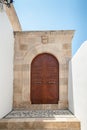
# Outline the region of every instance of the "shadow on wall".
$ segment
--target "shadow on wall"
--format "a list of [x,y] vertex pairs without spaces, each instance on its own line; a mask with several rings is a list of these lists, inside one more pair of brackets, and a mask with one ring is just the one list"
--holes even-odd
[[70,60],[69,65],[69,75],[68,82],[69,80],[68,85],[68,96],[69,106],[69,110],[74,114],[75,113],[74,108],[74,101],[73,88],[73,79],[72,66],[72,62]]
[[77,118],[81,121],[81,130],[87,130],[87,113],[86,115],[87,111],[87,41],[85,41],[77,52],[74,56],[70,62],[69,67],[69,89],[68,91],[69,95],[68,93],[69,103],[69,107],[70,111],[74,113]]

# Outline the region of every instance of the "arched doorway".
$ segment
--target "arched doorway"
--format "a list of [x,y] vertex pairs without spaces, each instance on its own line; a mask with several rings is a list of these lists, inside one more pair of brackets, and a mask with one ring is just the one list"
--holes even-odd
[[59,64],[56,58],[52,55],[47,53],[44,53],[39,55],[34,58],[31,64],[31,103],[34,104],[58,104],[59,96]]

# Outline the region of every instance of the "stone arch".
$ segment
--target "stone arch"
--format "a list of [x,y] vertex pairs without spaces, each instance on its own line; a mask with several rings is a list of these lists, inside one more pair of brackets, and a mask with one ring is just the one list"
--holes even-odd
[[[36,45],[33,49],[33,46],[29,52],[28,50],[28,52],[25,56],[24,61],[25,63],[30,65],[34,57],[36,57],[36,55],[43,53],[47,53],[51,54],[55,56],[59,62],[59,63],[62,62],[62,58],[60,54],[57,54],[60,52],[56,51],[55,52],[55,47],[49,47],[42,45]],[[35,49],[36,48],[38,49]]]
[[[49,31],[43,32],[45,31],[42,31],[38,32],[21,32],[23,33],[17,32],[15,34],[15,46],[14,65],[14,85],[14,89],[20,91],[15,91],[14,96],[14,105],[15,107],[26,108],[30,108],[31,105],[32,107],[29,97],[30,99],[30,83],[31,63],[34,57],[41,53],[49,53],[55,56],[59,62],[59,101],[57,105],[56,105],[58,109],[62,108],[64,109],[68,107],[68,59],[72,58],[71,57],[71,42],[73,34],[73,31],[68,31],[70,32],[64,31]],[[50,108],[52,108],[53,109],[55,105],[50,106]],[[40,105],[43,107],[45,107],[45,105]],[[49,107],[49,106],[48,104],[47,107]],[[18,97],[20,98],[17,98]]]
[[[33,59],[38,55],[43,53],[47,53],[53,55],[59,62],[59,95],[60,99],[58,100],[61,100],[61,94],[60,96],[62,89],[61,91],[60,84],[60,74],[61,72],[60,65],[63,59],[62,58],[58,51],[55,51],[55,47],[53,48],[54,47],[49,47],[45,45],[46,46],[42,45],[38,45],[37,47],[37,44],[34,48],[32,47],[33,48],[29,51],[28,52],[25,56],[24,60],[24,64],[25,62],[29,67],[29,71],[28,75],[29,79],[29,96],[30,94],[30,90],[31,82],[30,84],[31,76],[31,64]],[[29,101],[31,104],[30,98]],[[34,49],[37,48],[36,50]]]

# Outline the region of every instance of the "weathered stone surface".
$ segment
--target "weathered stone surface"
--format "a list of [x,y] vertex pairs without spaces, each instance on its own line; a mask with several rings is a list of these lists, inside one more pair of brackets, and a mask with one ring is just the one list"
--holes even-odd
[[75,117],[70,115],[71,116],[66,117],[68,116],[60,117],[61,116],[54,118],[56,117],[52,118],[18,118],[4,119],[0,120],[0,130],[80,130],[80,123]]
[[[59,103],[57,104],[57,108],[59,109],[68,107],[68,98],[67,100],[68,92],[68,64],[71,57],[71,43],[74,32],[75,31],[33,31],[29,32],[27,31],[25,32],[14,32],[15,39],[14,56],[14,100],[13,105],[14,103],[14,108],[29,108],[31,104],[30,98],[31,82],[31,64],[33,59],[39,54],[44,53],[48,53],[54,55],[57,59],[59,63]],[[43,105],[45,109],[48,108],[49,108],[49,104],[47,106]],[[50,105],[50,110],[51,108],[53,109],[55,105],[51,106]],[[63,87],[64,86],[66,87]]]
[[4,8],[5,6],[5,10],[10,21],[14,31],[22,31],[22,29],[18,18],[14,7],[15,6],[11,5],[10,10],[5,4]]
[[28,49],[28,46],[24,44],[21,44],[20,46],[20,50],[23,51]]

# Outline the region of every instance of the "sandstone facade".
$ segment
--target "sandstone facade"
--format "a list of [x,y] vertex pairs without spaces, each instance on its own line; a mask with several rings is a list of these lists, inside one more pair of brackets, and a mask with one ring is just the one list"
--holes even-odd
[[14,32],[15,31],[22,31],[21,25],[17,16],[14,6],[11,4],[11,7],[9,8],[5,5],[4,7],[7,15],[12,26]]
[[[14,32],[15,41],[14,54],[14,93],[13,104],[14,108],[30,108],[31,106],[30,93],[31,83],[30,85],[31,77],[31,63],[34,58],[38,55],[44,53],[48,53],[54,55],[57,59],[59,63],[59,100],[58,104],[54,105],[48,104],[49,105],[39,105],[42,109],[42,106],[43,106],[44,110],[45,108],[49,108],[53,109],[56,107],[59,109],[63,109],[68,108],[68,65],[69,61],[71,58],[71,44],[74,33],[74,31],[72,30],[68,31],[35,31],[18,32]],[[33,109],[35,107],[36,109],[37,105],[33,105]]]

